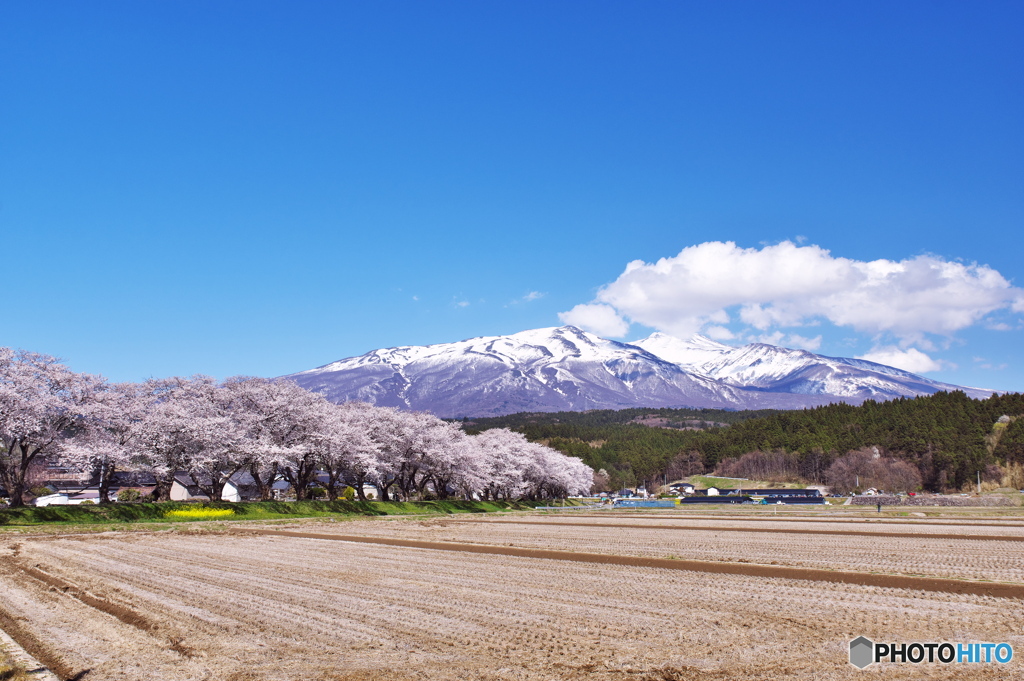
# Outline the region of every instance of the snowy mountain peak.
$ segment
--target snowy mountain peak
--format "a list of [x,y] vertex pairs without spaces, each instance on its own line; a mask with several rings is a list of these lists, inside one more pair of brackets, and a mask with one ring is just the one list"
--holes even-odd
[[723,344],[701,335],[697,334],[693,336],[687,341],[661,332],[655,332],[648,337],[631,343],[661,358],[684,367],[698,367],[708,362],[717,360],[735,349],[731,346]]
[[[860,360],[824,357],[802,350],[795,350],[759,343],[734,348],[697,334],[686,341],[660,332],[630,344],[601,338],[571,325],[529,330],[503,336],[486,336],[450,343],[380,349],[286,377],[337,402],[356,399],[383,406],[430,411],[441,416],[482,416],[528,411],[547,411],[637,407],[799,408],[839,401],[858,403],[864,399],[919,395],[959,388],[932,381],[907,372]],[[964,389],[973,396],[986,397],[991,391]]]
[[826,357],[801,349],[791,349],[764,343],[754,343],[734,348],[699,336],[685,341],[659,332],[634,344],[677,364],[684,369],[741,389],[808,395],[830,395],[847,401],[873,398],[878,399],[929,394],[942,390],[962,389],[974,397],[988,397],[993,391],[961,387],[938,382],[895,368],[855,359]]

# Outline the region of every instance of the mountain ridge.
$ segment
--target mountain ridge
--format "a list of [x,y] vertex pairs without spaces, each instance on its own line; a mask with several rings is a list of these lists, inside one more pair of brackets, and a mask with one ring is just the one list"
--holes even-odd
[[504,336],[487,336],[427,346],[403,346],[379,349],[284,377],[335,401],[360,400],[374,404],[430,412],[444,417],[495,416],[524,411],[574,411],[639,407],[701,407],[729,409],[798,409],[840,401],[858,404],[867,398],[885,399],[959,389],[986,396],[992,392],[943,384],[890,367],[859,360],[831,358],[760,343],[736,348],[699,336],[686,341],[659,333],[632,343],[608,340],[569,325],[529,330]]

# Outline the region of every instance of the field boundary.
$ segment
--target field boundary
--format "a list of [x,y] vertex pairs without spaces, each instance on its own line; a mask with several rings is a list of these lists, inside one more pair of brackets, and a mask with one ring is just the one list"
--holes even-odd
[[[295,501],[217,502],[200,502],[118,503],[94,505],[57,505],[41,507],[27,506],[0,509],[0,529],[44,525],[106,524],[196,522],[196,518],[175,518],[167,514],[174,511],[206,509],[230,510],[232,515],[218,520],[239,520],[243,521],[344,516],[358,517],[418,515],[427,516],[523,511],[531,510],[545,502],[533,501],[470,501],[462,500],[408,501],[363,501],[338,499],[334,501],[317,500]],[[569,502],[568,508],[579,506],[574,502]]]
[[[727,515],[718,514],[712,515],[673,515],[653,513],[645,517],[660,520],[695,520],[708,521],[739,520],[755,522],[789,522],[812,523],[857,524],[887,524],[921,526],[990,527],[1024,527],[1024,521],[1009,519],[1003,522],[976,522],[971,518],[965,518],[959,521],[944,521],[885,516],[878,517],[870,516],[849,516],[845,515],[830,517],[810,516],[783,517],[772,515],[768,517],[737,514]],[[619,513],[609,510],[596,514],[588,515],[580,514],[573,517],[598,518],[636,518],[639,514],[635,512],[629,513]]]
[[945,533],[874,532],[863,530],[828,530],[806,529],[762,528],[723,527],[692,527],[604,523],[578,523],[562,521],[527,521],[511,520],[489,521],[475,521],[458,519],[451,522],[505,525],[519,525],[612,528],[689,531],[742,532],[823,535],[880,537],[889,538],[921,538],[1024,542],[1024,535],[968,535]]
[[228,532],[258,536],[275,536],[375,544],[389,546],[470,553],[638,567],[656,568],[695,572],[824,582],[1005,598],[1024,599],[1024,584],[972,581],[938,578],[828,570],[744,563],[734,563],[680,559],[665,559],[475,544],[466,544],[454,542],[439,542],[278,530],[250,529],[245,530],[237,529]]

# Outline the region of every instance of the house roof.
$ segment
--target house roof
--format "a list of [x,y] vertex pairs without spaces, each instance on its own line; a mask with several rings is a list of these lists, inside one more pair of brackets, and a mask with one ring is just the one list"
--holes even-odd
[[779,496],[783,497],[790,496],[821,496],[820,490],[813,488],[782,488],[780,489],[719,489],[721,495],[745,495],[768,496]]
[[[230,476],[229,481],[236,486],[241,486],[254,485],[255,481],[252,475],[248,471],[242,470]],[[187,471],[177,471],[173,479],[183,486],[195,485],[193,478]],[[211,484],[211,475],[204,473],[196,473],[195,479],[205,486]]]

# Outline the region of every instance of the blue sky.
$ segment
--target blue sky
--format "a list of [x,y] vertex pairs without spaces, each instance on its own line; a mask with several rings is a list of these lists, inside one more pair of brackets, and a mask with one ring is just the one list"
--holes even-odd
[[[96,2],[3,3],[0,7],[0,215],[4,264],[1,344],[60,355],[74,368],[126,381],[181,373],[281,375],[380,347],[443,342],[560,324],[579,305],[606,305],[634,340],[660,328],[703,330],[735,344],[759,338],[801,342],[826,355],[900,357],[939,380],[1003,389],[1024,390],[1021,229],[1024,224],[1024,5],[1014,2],[327,2]],[[736,244],[720,278],[781,248],[854,273],[886,260],[906,270],[895,287],[850,285],[860,296],[854,322],[836,310],[850,297],[821,302],[816,280],[798,280],[766,300],[760,282],[730,291],[718,313],[671,305],[703,294],[690,280],[668,279],[657,315],[614,291],[634,283],[624,272],[628,263],[713,254],[715,241]],[[960,314],[943,327],[905,320],[939,316],[946,297]],[[793,270],[778,259],[765,277],[774,282]],[[886,307],[889,321],[871,315]]]

